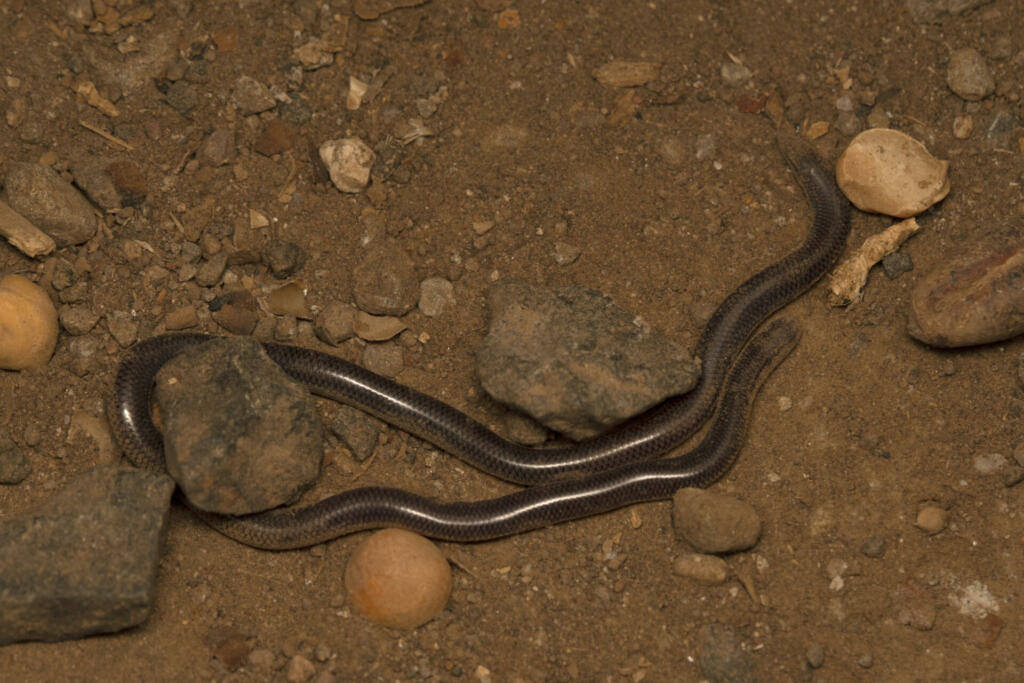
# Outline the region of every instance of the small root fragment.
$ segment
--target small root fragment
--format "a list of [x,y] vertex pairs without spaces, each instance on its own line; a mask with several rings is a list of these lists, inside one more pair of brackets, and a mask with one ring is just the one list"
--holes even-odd
[[839,265],[830,276],[828,300],[830,305],[837,307],[859,302],[862,298],[864,286],[871,268],[886,256],[894,252],[912,235],[918,231],[920,227],[914,218],[909,218],[891,226],[884,231],[867,238],[859,250],[851,257]]

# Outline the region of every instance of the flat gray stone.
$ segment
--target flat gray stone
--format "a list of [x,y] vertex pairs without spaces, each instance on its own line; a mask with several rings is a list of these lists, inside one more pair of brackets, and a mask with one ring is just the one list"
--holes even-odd
[[163,532],[175,483],[166,475],[107,464],[88,470],[34,511],[0,521],[0,645],[25,640],[56,641],[123,630],[143,622],[151,610]]
[[719,624],[707,624],[698,631],[699,649],[699,663],[703,677],[711,683],[753,683],[759,680],[756,661],[748,652],[743,649],[740,637],[726,626]]
[[319,415],[311,395],[271,360],[254,338],[226,337],[211,340],[169,361],[156,376],[155,399],[163,421],[164,446],[167,469],[191,503],[207,511],[237,515],[253,513],[294,502],[318,477],[323,457],[322,430]]
[[699,368],[686,353],[660,334],[650,330],[600,292],[573,286],[550,290],[516,281],[504,281],[493,286],[489,294],[490,329],[477,355],[477,369],[484,389],[492,398],[521,410],[548,427],[574,439],[583,439],[605,430],[657,404],[668,397],[689,391],[697,383]]

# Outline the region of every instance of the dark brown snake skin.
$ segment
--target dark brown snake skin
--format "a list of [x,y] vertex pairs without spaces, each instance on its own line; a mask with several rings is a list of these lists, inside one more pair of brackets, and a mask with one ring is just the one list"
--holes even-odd
[[[402,527],[433,538],[456,541],[476,541],[504,536],[604,512],[638,502],[668,498],[681,486],[707,486],[728,471],[743,443],[752,399],[761,382],[794,345],[799,334],[791,324],[778,320],[747,344],[752,332],[781,307],[794,300],[835,263],[849,233],[849,207],[813,149],[804,139],[787,132],[778,136],[779,147],[794,170],[814,210],[814,220],[805,242],[784,258],[751,277],[722,302],[706,326],[694,354],[702,359],[702,375],[694,391],[675,397],[602,436],[563,448],[535,449],[508,442],[451,406],[326,353],[265,342],[268,355],[316,394],[356,406],[430,442],[486,472],[518,484],[540,484],[492,500],[441,503],[398,489],[367,487],[342,492],[307,507],[234,518],[195,510],[205,521],[220,532],[247,545],[269,549],[299,548],[367,528]],[[162,437],[150,418],[150,400],[154,375],[169,358],[210,338],[201,334],[174,334],[144,340],[128,351],[119,368],[108,412],[116,440],[135,467],[164,471]],[[718,413],[705,439],[693,450],[672,458],[654,460],[692,437],[718,404]]]

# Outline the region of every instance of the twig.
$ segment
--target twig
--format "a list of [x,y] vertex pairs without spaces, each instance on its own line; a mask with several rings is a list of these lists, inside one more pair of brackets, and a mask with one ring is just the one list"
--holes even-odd
[[0,235],[6,238],[15,247],[30,257],[34,258],[51,253],[55,248],[54,240],[48,235],[38,229],[26,219],[11,208],[5,202],[0,201]]
[[98,127],[83,120],[80,120],[80,125],[110,142],[114,144],[119,145],[130,151],[134,151],[135,147],[129,143],[105,131]]

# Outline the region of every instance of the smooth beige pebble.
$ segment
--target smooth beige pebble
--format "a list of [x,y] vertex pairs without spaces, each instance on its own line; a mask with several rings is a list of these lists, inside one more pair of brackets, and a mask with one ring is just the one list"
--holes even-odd
[[418,534],[398,529],[384,529],[365,539],[355,550],[350,558],[345,571],[345,585],[351,603],[361,615],[382,625],[403,629],[413,629],[433,619],[444,609],[450,595],[452,586],[451,570],[445,557],[433,543]]
[[58,323],[57,312],[52,302],[43,289],[31,281],[19,275],[9,274],[0,279],[0,369],[17,370],[45,365],[53,354],[58,336]]
[[903,133],[889,129],[876,128],[864,131],[854,138],[838,160],[836,168],[837,184],[850,201],[861,210],[902,218],[918,215],[945,197],[949,193],[948,162],[933,157],[921,142]]

